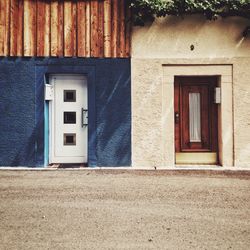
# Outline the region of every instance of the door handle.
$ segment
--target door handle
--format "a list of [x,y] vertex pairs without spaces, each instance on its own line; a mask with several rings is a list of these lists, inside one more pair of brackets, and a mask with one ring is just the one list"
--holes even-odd
[[82,109],[81,115],[82,127],[88,126],[88,110],[83,108]]
[[175,112],[175,123],[178,124],[179,122],[179,113],[177,112]]

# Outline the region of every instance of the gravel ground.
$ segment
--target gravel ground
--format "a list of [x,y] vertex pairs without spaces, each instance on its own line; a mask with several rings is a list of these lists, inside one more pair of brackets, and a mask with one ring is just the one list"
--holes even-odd
[[79,171],[58,170],[54,171],[0,171],[0,249],[238,249],[250,249],[250,172],[216,172],[204,171],[200,172],[190,171],[165,171],[85,170]]

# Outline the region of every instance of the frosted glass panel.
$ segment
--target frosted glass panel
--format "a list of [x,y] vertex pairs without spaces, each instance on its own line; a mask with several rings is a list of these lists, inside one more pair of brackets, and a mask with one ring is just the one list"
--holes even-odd
[[190,138],[190,142],[201,142],[201,116],[200,93],[189,93],[189,122]]

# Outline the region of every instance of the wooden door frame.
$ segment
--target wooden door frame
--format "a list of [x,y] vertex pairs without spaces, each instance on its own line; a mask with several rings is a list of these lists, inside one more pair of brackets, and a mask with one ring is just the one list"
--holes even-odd
[[[175,153],[184,152],[188,153],[189,152],[217,152],[217,162],[219,162],[218,151],[218,108],[216,104],[212,101],[214,97],[214,88],[218,86],[218,77],[214,76],[179,76],[174,78],[174,120],[175,134],[174,138],[175,146]],[[182,86],[191,86],[196,86],[208,86],[208,96],[209,100],[208,107],[209,108],[208,112],[208,116],[209,146],[207,149],[183,149],[183,143],[182,139],[181,132],[184,128],[183,127],[185,123],[183,120],[184,119],[182,114],[183,110],[181,107],[183,107],[182,102],[182,98],[180,98],[183,90]]]
[[217,76],[219,81],[219,86],[221,89],[221,104],[218,104],[218,127],[219,155],[219,165],[230,167],[234,166],[234,136],[233,101],[233,66],[227,63],[223,64],[224,61],[216,61],[212,60],[209,64],[200,63],[188,64],[184,64],[178,59],[175,64],[170,64],[167,60],[162,62],[163,67],[162,104],[162,135],[163,133],[162,142],[163,145],[162,150],[163,160],[162,166],[175,166],[175,148],[174,125],[174,78],[178,76]]

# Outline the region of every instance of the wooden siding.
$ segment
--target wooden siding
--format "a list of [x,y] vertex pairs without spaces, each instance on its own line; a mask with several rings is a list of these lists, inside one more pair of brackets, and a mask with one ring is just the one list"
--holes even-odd
[[131,26],[129,21],[130,15],[130,11],[126,5],[126,0],[82,0],[78,1],[74,0],[0,0],[0,56],[25,56],[29,57],[33,56],[42,57],[46,56],[61,57],[105,57],[122,58],[130,57],[130,40]]

